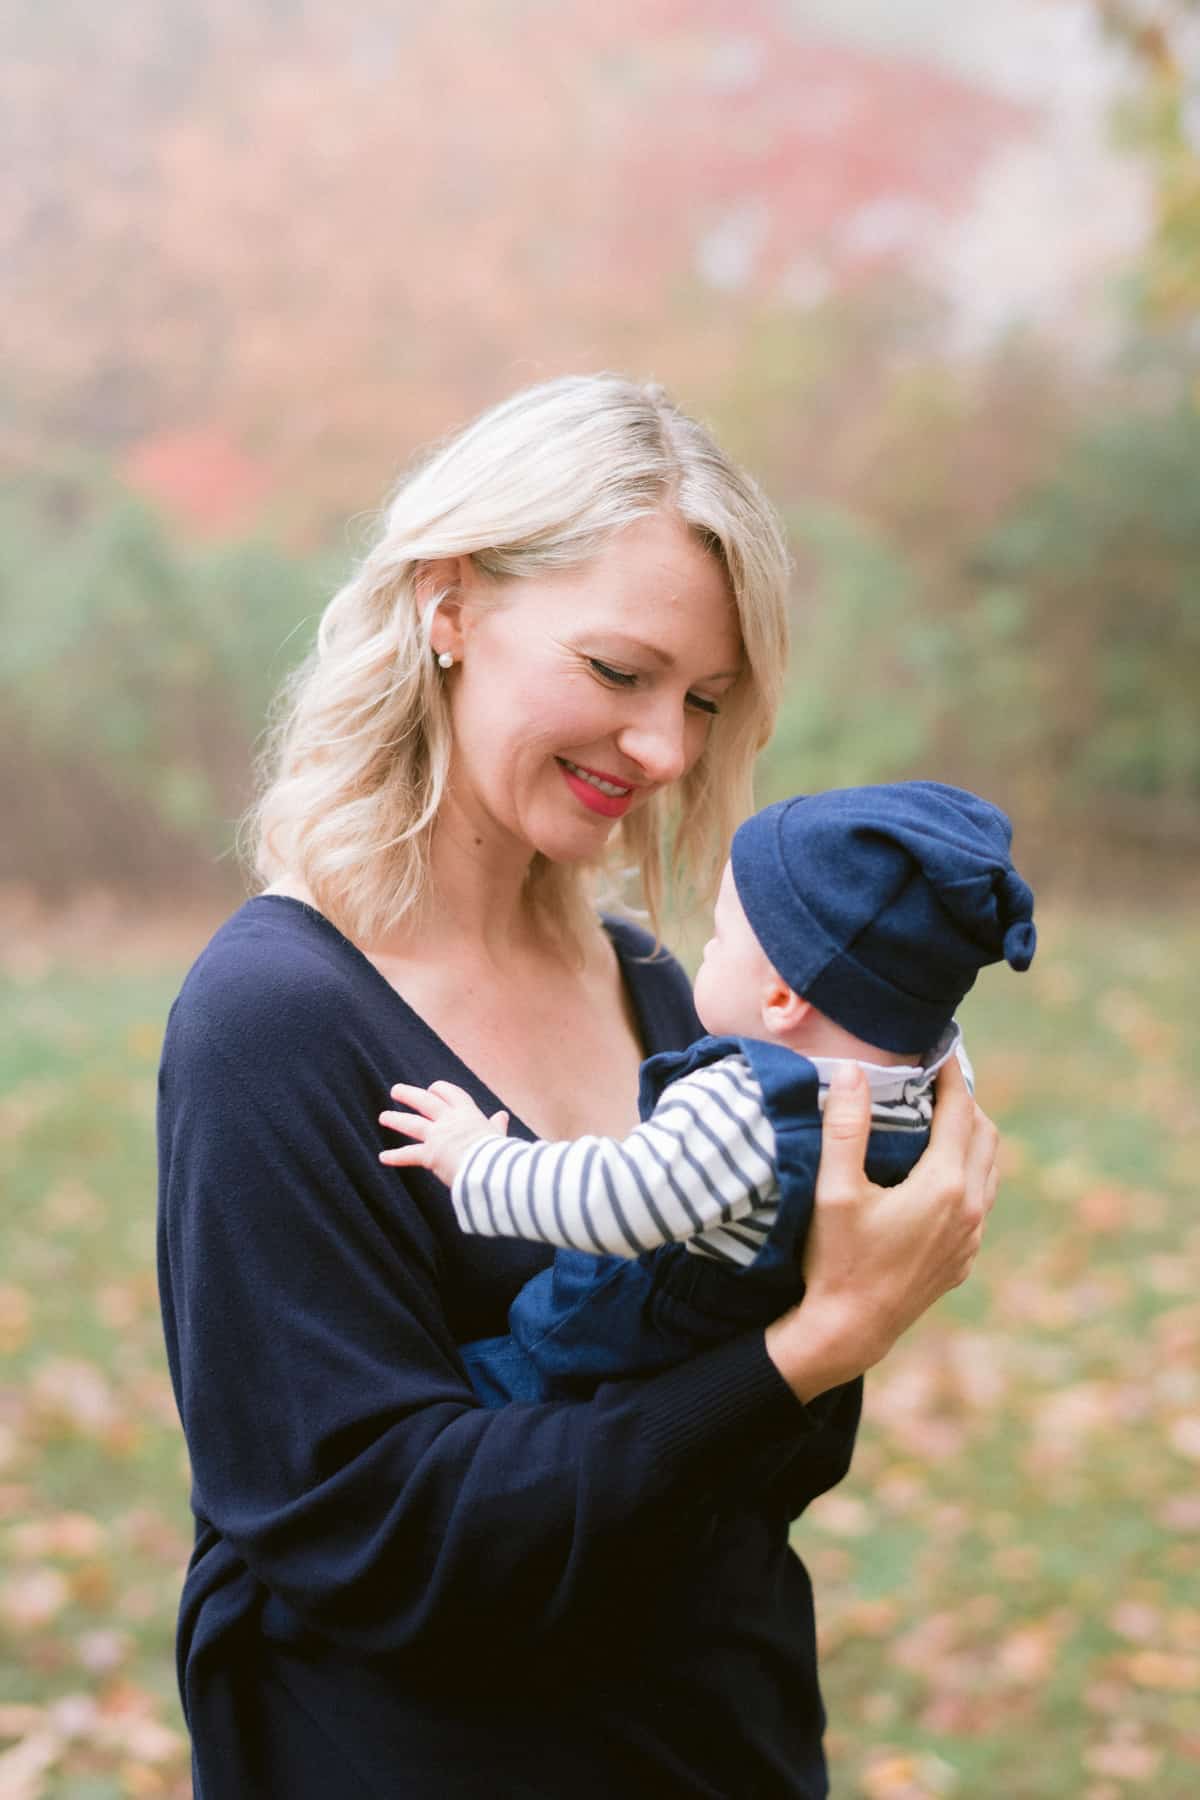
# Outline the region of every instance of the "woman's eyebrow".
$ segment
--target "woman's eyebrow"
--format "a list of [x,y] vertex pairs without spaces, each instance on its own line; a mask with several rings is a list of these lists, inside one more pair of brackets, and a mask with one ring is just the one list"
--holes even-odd
[[[620,631],[605,630],[595,633],[599,639],[644,653],[664,667],[674,667],[676,659],[668,652],[655,645]],[[738,666],[734,669],[719,671],[700,678],[706,680],[732,680],[742,672]]]

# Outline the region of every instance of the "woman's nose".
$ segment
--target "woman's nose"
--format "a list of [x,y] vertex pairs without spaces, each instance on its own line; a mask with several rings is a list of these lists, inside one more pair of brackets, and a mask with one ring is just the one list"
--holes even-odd
[[680,779],[689,769],[701,747],[699,739],[693,746],[692,739],[696,735],[690,728],[691,722],[683,711],[662,707],[649,716],[640,718],[626,727],[619,735],[620,750],[643,771],[648,780],[656,784],[666,784]]

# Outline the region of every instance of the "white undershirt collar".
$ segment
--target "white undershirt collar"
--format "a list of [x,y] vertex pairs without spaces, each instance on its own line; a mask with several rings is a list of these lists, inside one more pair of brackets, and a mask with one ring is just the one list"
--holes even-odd
[[[962,1033],[957,1021],[952,1021],[930,1053],[917,1065],[900,1065],[882,1066],[863,1061],[857,1064],[866,1072],[872,1101],[898,1101],[929,1089],[943,1066],[952,1055],[957,1055],[970,1087],[974,1088],[974,1073],[963,1044]],[[817,1071],[822,1091],[826,1089],[834,1070],[841,1064],[854,1059],[814,1056],[809,1058]]]

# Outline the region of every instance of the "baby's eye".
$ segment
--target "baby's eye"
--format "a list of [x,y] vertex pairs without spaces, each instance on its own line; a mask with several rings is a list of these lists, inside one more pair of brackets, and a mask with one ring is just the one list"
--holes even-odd
[[587,661],[593,672],[602,680],[610,684],[625,687],[632,687],[637,681],[636,674],[614,668],[595,657],[589,657]]

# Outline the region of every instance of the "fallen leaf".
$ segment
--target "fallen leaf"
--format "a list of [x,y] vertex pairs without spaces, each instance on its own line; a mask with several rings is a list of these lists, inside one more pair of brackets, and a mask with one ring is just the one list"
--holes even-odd
[[1174,1421],[1168,1431],[1169,1441],[1178,1454],[1190,1460],[1200,1461],[1200,1414],[1181,1417]]
[[1174,1495],[1164,1502],[1157,1514],[1157,1522],[1166,1530],[1187,1534],[1200,1531],[1200,1494]]
[[60,1758],[64,1747],[62,1739],[51,1731],[34,1733],[0,1756],[0,1800],[41,1800],[44,1776]]
[[1043,1684],[1053,1670],[1060,1646],[1069,1629],[1069,1621],[1057,1613],[1016,1628],[1000,1641],[996,1656],[997,1671],[1007,1683],[1026,1686]]
[[1159,1610],[1143,1602],[1128,1600],[1117,1605],[1109,1615],[1108,1621],[1111,1631],[1134,1642],[1146,1643],[1160,1633],[1162,1625],[1162,1616]]
[[872,1528],[871,1514],[863,1500],[855,1496],[836,1492],[822,1497],[811,1509],[810,1518],[823,1529],[838,1537],[864,1537]]
[[938,1800],[955,1792],[958,1784],[957,1771],[948,1763],[929,1753],[886,1753],[869,1761],[862,1774],[863,1791],[868,1800]]
[[51,1622],[70,1600],[70,1586],[65,1576],[57,1569],[47,1566],[32,1568],[10,1578],[0,1589],[0,1618],[14,1630],[23,1631],[39,1628]]
[[1125,1665],[1130,1678],[1139,1686],[1162,1691],[1183,1692],[1200,1691],[1200,1658],[1156,1650],[1146,1650],[1130,1655]]
[[25,1704],[0,1704],[0,1738],[21,1738],[29,1735],[41,1725],[44,1719],[44,1708]]
[[49,1556],[59,1556],[71,1558],[94,1556],[104,1545],[106,1534],[99,1522],[90,1515],[77,1512],[63,1512],[43,1520],[33,1521],[13,1527],[8,1540],[14,1554],[20,1558],[33,1559]]
[[80,1664],[92,1674],[110,1674],[128,1660],[132,1652],[134,1641],[130,1634],[113,1628],[102,1627],[83,1633],[77,1641],[77,1652]]
[[42,1210],[47,1224],[53,1229],[73,1229],[96,1230],[105,1222],[107,1209],[95,1191],[77,1177],[68,1177],[56,1184],[45,1197]]
[[53,1729],[66,1739],[88,1736],[94,1732],[99,1718],[99,1709],[96,1701],[91,1695],[75,1693],[62,1696],[53,1702],[49,1709],[49,1721]]
[[0,1284],[0,1354],[13,1354],[23,1348],[29,1339],[32,1314],[32,1307],[28,1294],[22,1289],[12,1284]]
[[1085,1765],[1092,1773],[1140,1783],[1149,1780],[1156,1774],[1162,1759],[1161,1751],[1141,1741],[1127,1740],[1110,1742],[1087,1749],[1082,1757]]
[[34,1408],[46,1423],[65,1427],[87,1437],[104,1437],[120,1423],[120,1416],[111,1385],[103,1373],[93,1364],[80,1359],[49,1360],[35,1372],[31,1386],[31,1398]]

